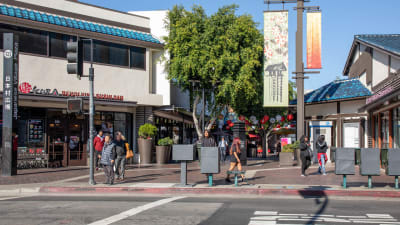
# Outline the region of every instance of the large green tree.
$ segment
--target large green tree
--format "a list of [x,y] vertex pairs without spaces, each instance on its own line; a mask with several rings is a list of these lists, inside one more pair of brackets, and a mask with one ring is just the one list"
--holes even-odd
[[[165,48],[170,56],[166,58],[167,62],[168,78],[184,90],[191,92],[193,107],[193,117],[198,135],[202,139],[202,133],[197,116],[197,106],[201,99],[201,89],[205,88],[208,109],[211,113],[206,129],[210,128],[219,114],[227,107],[231,107],[239,114],[247,112],[250,107],[261,104],[259,96],[262,89],[263,49],[263,34],[257,29],[257,25],[249,15],[237,15],[236,11],[238,7],[234,4],[219,9],[216,13],[210,16],[206,15],[201,6],[195,6],[189,11],[180,6],[176,6],[169,11],[166,26],[169,32],[169,36],[165,38]],[[192,80],[198,81],[199,90],[192,87]]]

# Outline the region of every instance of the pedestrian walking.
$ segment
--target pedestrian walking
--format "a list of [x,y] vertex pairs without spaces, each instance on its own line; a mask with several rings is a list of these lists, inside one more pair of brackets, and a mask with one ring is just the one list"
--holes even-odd
[[102,164],[106,179],[105,184],[113,185],[114,181],[114,172],[113,168],[115,161],[116,157],[116,153],[115,144],[112,142],[110,134],[106,134],[104,138],[104,145],[102,151],[101,160],[101,164]]
[[[230,183],[230,176],[229,171],[233,171],[237,166],[238,171],[242,171],[242,167],[240,159],[241,153],[240,146],[241,142],[239,138],[234,138],[234,139],[229,152],[230,156],[230,167],[228,171],[227,172],[226,182]],[[245,178],[243,174],[241,174],[242,180],[243,183],[245,180]]]
[[104,146],[104,141],[103,132],[104,131],[100,130],[97,135],[94,139],[93,144],[95,151],[95,161],[96,171],[98,170],[100,166],[100,162],[102,153],[102,150]]
[[317,142],[316,147],[318,154],[319,170],[318,170],[320,174],[326,175],[326,170],[325,165],[328,159],[327,156],[326,151],[327,153],[328,146],[325,140],[325,136],[324,135],[320,135]]
[[311,164],[312,153],[310,147],[309,138],[303,135],[300,139],[300,143],[299,147],[301,152],[300,151],[300,156],[302,164],[301,173],[302,173],[301,176],[306,176],[306,171],[309,167]]
[[221,158],[219,159],[223,162],[227,161],[226,160],[226,150],[228,146],[228,142],[226,141],[224,136],[222,136],[220,141],[218,145],[218,148],[220,152],[220,156]]
[[202,140],[201,141],[202,147],[216,147],[216,143],[213,137],[211,137],[208,130],[207,129],[204,133],[204,136]]
[[126,143],[125,138],[119,130],[116,134],[116,137],[114,141],[117,156],[115,166],[115,173],[117,177],[117,180],[124,180],[125,173],[126,157],[127,150],[126,149]]

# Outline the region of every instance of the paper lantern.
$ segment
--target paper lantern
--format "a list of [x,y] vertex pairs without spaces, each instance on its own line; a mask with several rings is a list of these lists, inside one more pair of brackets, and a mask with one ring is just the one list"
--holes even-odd
[[285,117],[283,116],[280,121],[283,122],[285,121]]
[[249,120],[250,118],[250,121],[254,122],[256,119],[257,118],[253,115],[251,116],[250,116]]
[[269,119],[270,119],[268,115],[265,115],[263,119],[264,119],[265,122],[269,121]]
[[232,127],[234,126],[234,123],[231,123],[227,126]]
[[227,123],[229,125],[233,122],[230,120],[228,120]]
[[239,120],[242,121],[244,121],[246,119],[245,116],[241,115],[240,117],[239,115]]
[[279,124],[275,127],[277,128],[281,128],[281,126]]
[[282,118],[280,115],[276,115],[275,119],[277,120],[275,121],[281,121],[281,117]]
[[263,117],[260,121],[261,124],[265,124],[265,121]]
[[275,123],[276,122],[275,118],[270,118],[269,122],[270,120],[270,123]]
[[294,118],[293,114],[289,114],[287,117],[288,120],[290,121],[294,119]]

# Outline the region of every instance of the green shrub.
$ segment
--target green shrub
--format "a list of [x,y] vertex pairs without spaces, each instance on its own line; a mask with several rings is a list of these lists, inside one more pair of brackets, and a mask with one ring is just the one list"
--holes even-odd
[[299,143],[300,145],[299,141],[297,141],[292,144],[288,144],[283,147],[282,152],[286,152],[291,153],[295,151],[295,149],[298,149],[299,147]]
[[173,140],[169,137],[164,138],[160,139],[158,141],[158,146],[169,146],[173,144]]
[[149,123],[143,124],[145,125],[140,126],[139,131],[138,133],[141,138],[149,139],[155,136],[157,132],[157,127]]

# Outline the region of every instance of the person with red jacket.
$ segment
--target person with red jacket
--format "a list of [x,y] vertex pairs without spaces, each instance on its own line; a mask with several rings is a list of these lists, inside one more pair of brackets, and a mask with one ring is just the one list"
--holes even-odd
[[104,145],[104,141],[103,132],[101,129],[98,133],[98,134],[94,139],[93,143],[95,151],[95,158],[96,172],[99,169],[100,165],[99,166],[100,162],[102,153],[102,150]]

